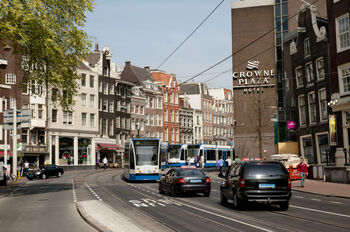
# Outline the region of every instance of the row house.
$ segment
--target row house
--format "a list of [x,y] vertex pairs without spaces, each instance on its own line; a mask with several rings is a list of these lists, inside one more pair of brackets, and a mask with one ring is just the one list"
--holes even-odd
[[[48,117],[49,153],[51,163],[59,165],[94,165],[96,157],[96,150],[95,146],[96,140],[99,136],[100,132],[99,127],[98,88],[98,75],[87,66],[81,62],[77,68],[77,73],[81,76],[81,80],[77,80],[79,88],[78,93],[74,98],[74,106],[70,109],[64,109],[58,105],[55,101],[51,102],[48,106],[49,117]],[[50,92],[49,99],[55,100],[55,91],[54,89]]]
[[[16,104],[17,109],[22,108],[21,95],[21,84],[22,80],[21,71],[17,64],[20,59],[20,55],[12,55],[13,49],[9,44],[4,47],[0,46],[0,161],[5,161],[4,158],[5,148],[7,148],[7,159],[6,161],[9,165],[12,161],[12,129],[6,130],[5,131],[3,117],[5,110],[13,109],[14,105]],[[17,152],[18,157],[23,155],[21,152]],[[21,132],[18,129],[17,133]]]
[[[180,93],[182,98],[185,94],[189,98],[189,102],[192,108],[196,110],[201,110],[201,116],[200,120],[196,120],[199,115],[198,113],[193,117],[196,121],[195,126],[196,123],[200,123],[200,127],[196,128],[199,129],[198,133],[202,135],[202,143],[207,144],[214,144],[215,142],[213,139],[213,111],[212,107],[213,101],[213,97],[209,94],[209,90],[208,86],[202,83],[184,83],[180,85]],[[193,132],[196,134],[196,131]]]
[[193,138],[194,144],[203,144],[203,121],[202,110],[198,109],[193,109]]
[[194,142],[193,123],[193,114],[194,114],[193,110],[190,105],[188,99],[189,101],[188,97],[184,96],[179,99],[180,115],[180,143],[183,144],[193,144]]
[[350,55],[350,5],[348,0],[327,0],[328,19],[329,31],[330,68],[329,72],[331,77],[331,100],[329,104],[332,109],[332,114],[336,117],[331,121],[330,125],[334,125],[333,129],[330,133],[330,140],[332,151],[335,154],[334,159],[336,166],[342,166],[349,163],[350,135]]
[[142,90],[142,86],[134,86],[133,88],[132,86],[131,107],[131,127],[130,136],[134,138],[141,138],[145,136],[145,116],[146,98]]
[[228,145],[233,139],[233,106],[232,91],[224,88],[213,88],[209,90],[209,94],[214,97],[213,112],[213,131],[214,141],[219,145]]
[[162,113],[164,121],[163,124],[163,140],[169,144],[178,143],[180,142],[180,122],[179,93],[177,80],[174,74],[169,74],[159,70],[151,71],[152,76],[158,85],[162,88],[163,98],[163,113]]
[[124,70],[121,74],[121,80],[132,83],[137,87],[142,90],[143,95],[146,99],[144,111],[145,117],[144,129],[145,137],[150,137],[163,139],[163,106],[162,102],[163,98],[162,90],[155,81],[150,72],[149,67],[142,68],[132,65],[128,60],[125,64]]
[[286,99],[289,99],[291,112],[298,112],[292,115],[294,120],[298,125],[298,130],[288,132],[292,134],[296,133],[299,144],[300,154],[306,158],[309,164],[327,164],[327,159],[326,155],[329,148],[328,129],[328,118],[329,110],[327,103],[330,99],[330,87],[329,75],[327,75],[329,69],[328,64],[329,59],[327,53],[328,52],[327,35],[327,20],[317,17],[317,8],[303,3],[298,16],[298,30],[290,33],[286,37],[285,42],[286,56],[291,56],[284,59],[290,63],[285,66],[287,81],[287,85],[289,92]]

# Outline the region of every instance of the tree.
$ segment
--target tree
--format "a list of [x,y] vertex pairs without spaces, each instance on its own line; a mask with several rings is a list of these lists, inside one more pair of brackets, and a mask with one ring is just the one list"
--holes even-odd
[[47,97],[49,89],[54,89],[54,99],[65,109],[71,108],[73,103],[72,98],[77,94],[77,80],[80,78],[77,73],[76,69],[80,61],[84,60],[90,49],[91,43],[86,32],[82,29],[86,19],[85,12],[93,10],[94,0],[1,0],[0,5],[0,42],[3,45],[10,44],[13,48],[14,53],[21,54],[23,57],[20,64],[23,72],[23,85],[26,86],[34,81],[45,86]]

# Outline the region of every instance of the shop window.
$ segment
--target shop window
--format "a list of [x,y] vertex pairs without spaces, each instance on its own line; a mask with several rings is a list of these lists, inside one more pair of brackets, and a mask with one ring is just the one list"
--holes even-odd
[[314,158],[312,145],[312,141],[311,136],[310,137],[306,137],[302,138],[302,145],[304,156],[307,160],[309,165],[310,164],[314,164]]

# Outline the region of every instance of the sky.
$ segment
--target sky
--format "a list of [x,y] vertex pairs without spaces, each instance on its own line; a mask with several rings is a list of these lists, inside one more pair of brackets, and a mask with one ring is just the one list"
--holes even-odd
[[[95,7],[93,11],[88,13],[84,29],[92,38],[93,43],[98,43],[101,50],[104,45],[108,45],[112,53],[112,61],[124,66],[126,61],[130,61],[132,65],[141,67],[148,66],[152,69],[156,69],[169,54],[200,24],[222,0],[95,0]],[[163,64],[159,69],[176,75],[179,82],[185,81],[232,54],[231,33],[231,0],[225,0],[203,25],[188,39],[177,52]],[[232,68],[232,58],[228,60],[193,80],[197,82],[207,82],[211,88],[220,87],[232,88],[232,72],[230,71],[208,82],[206,81],[217,75]]]

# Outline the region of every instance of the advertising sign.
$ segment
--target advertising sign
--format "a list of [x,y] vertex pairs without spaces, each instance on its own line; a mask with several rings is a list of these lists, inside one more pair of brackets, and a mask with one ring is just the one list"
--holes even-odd
[[331,146],[335,146],[337,145],[336,136],[336,116],[334,115],[329,115],[329,130],[330,144]]
[[297,127],[297,125],[296,121],[287,121],[287,128],[291,130],[294,129],[298,128]]

